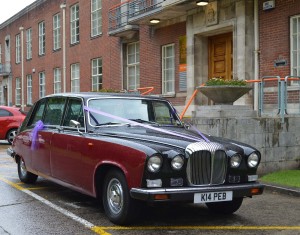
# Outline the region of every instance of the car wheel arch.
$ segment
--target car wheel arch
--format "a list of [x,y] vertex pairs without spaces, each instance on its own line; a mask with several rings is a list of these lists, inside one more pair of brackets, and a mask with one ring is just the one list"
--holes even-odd
[[125,171],[126,172],[123,168],[118,165],[110,163],[104,163],[100,165],[99,165],[96,170],[95,172],[94,181],[94,186],[97,199],[102,197],[102,186],[104,182],[105,176],[107,173],[113,170],[120,170],[124,175],[128,183],[127,173],[126,175]]

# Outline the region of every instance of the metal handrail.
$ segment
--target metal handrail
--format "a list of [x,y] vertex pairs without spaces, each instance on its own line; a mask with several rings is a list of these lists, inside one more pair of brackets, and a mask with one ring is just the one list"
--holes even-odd
[[[266,81],[278,81],[279,84],[281,77],[279,76],[263,76],[259,83],[258,87],[259,91],[258,108],[258,113],[260,117],[263,112],[264,108],[264,85]],[[279,95],[278,98],[279,100]],[[279,106],[279,101],[278,104]],[[279,110],[279,107],[278,108]]]
[[152,11],[161,7],[164,0],[133,0],[129,2],[129,18],[135,17],[138,15],[140,15],[150,11]]
[[129,3],[133,0],[128,0],[126,1],[115,5],[109,9],[109,29],[110,31],[113,30],[120,28],[127,25],[128,24],[129,12]]

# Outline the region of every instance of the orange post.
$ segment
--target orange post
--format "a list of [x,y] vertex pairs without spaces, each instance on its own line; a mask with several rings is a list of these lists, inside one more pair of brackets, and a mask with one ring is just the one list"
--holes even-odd
[[[180,116],[181,121],[183,117],[191,103],[197,94],[198,92],[197,88],[193,93],[187,104],[184,109]],[[205,84],[201,84],[203,85],[200,85],[200,87],[205,86]]]

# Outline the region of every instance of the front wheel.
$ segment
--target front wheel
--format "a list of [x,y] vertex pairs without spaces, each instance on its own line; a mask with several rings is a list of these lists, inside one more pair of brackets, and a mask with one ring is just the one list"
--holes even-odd
[[139,212],[140,207],[138,205],[139,202],[131,198],[129,192],[127,183],[124,175],[121,171],[117,170],[112,170],[105,176],[103,188],[103,197],[102,195],[104,209],[107,216],[112,222],[116,224],[123,225],[131,223],[137,216]]
[[35,183],[38,177],[38,176],[32,173],[27,171],[24,160],[21,157],[18,162],[18,172],[19,178],[22,182],[26,183],[31,184]]
[[242,205],[243,199],[242,197],[238,198],[233,198],[233,200],[231,201],[218,202],[210,203],[206,203],[206,206],[212,211],[219,214],[231,214],[237,211],[240,207]]

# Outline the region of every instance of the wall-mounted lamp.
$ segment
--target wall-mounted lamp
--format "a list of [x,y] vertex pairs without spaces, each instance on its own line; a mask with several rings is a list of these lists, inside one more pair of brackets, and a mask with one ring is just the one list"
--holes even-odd
[[151,18],[150,23],[155,24],[161,23],[160,22],[160,20],[158,19],[152,19]]
[[203,0],[198,0],[200,1],[196,1],[197,6],[206,6],[208,4],[208,0],[207,1]]

